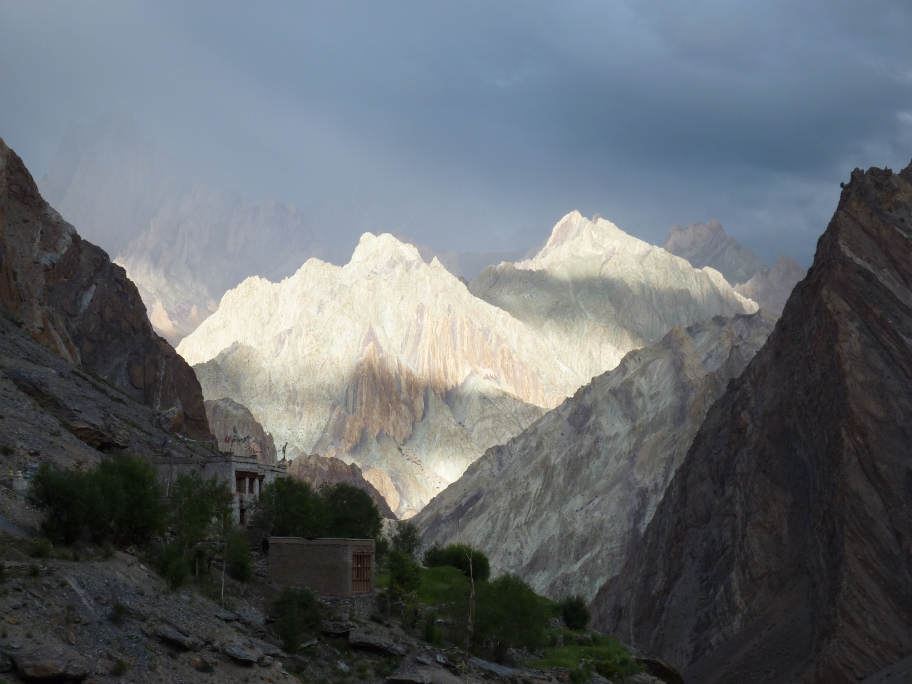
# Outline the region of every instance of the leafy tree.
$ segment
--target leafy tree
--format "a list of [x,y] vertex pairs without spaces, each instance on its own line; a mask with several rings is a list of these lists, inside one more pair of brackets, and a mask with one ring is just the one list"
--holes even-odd
[[321,536],[323,511],[320,500],[309,484],[289,477],[279,478],[264,488],[258,502],[253,524],[263,535],[309,537]]
[[560,604],[561,615],[564,622],[567,627],[572,630],[581,630],[587,628],[590,618],[590,612],[584,599],[580,595],[576,595],[565,598]]
[[392,538],[392,547],[396,550],[408,555],[414,557],[418,550],[420,541],[417,527],[412,523],[408,521],[401,521],[397,524],[396,531]]
[[344,483],[337,483],[332,485],[323,485],[319,493],[324,508],[323,531],[324,536],[333,536],[355,538],[374,538],[379,535],[382,523],[382,518],[373,500],[363,489]]
[[153,467],[142,459],[125,456],[103,460],[93,471],[84,472],[60,470],[43,463],[33,483],[32,494],[46,513],[42,526],[43,532],[55,541],[71,544],[83,538],[88,538],[97,543],[112,542],[122,545],[134,544],[143,545],[163,529],[164,516],[160,491]]
[[397,599],[418,590],[421,582],[420,567],[413,557],[401,551],[395,549],[388,554],[387,564],[389,575],[389,587],[392,598]]
[[516,575],[507,574],[490,583],[481,583],[478,588],[473,641],[479,648],[501,662],[504,658],[509,647],[538,648],[544,644],[548,615],[548,610],[544,601],[534,593],[532,589]]
[[463,544],[452,544],[442,548],[436,545],[426,551],[423,558],[423,562],[426,567],[451,566],[458,568],[468,577],[471,575],[475,582],[486,581],[490,575],[490,566],[489,561],[485,554],[478,550]]
[[250,542],[246,533],[243,529],[236,528],[228,534],[226,543],[225,558],[228,574],[235,579],[244,582],[249,581],[253,573],[253,563]]

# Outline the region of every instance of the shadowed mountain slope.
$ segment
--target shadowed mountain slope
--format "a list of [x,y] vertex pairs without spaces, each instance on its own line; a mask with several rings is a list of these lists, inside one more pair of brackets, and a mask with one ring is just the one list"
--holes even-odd
[[855,170],[823,237],[808,277],[796,287],[766,345],[710,411],[638,547],[617,578],[604,586],[594,604],[596,624],[681,668],[691,682],[854,682],[912,653],[912,355],[912,165],[898,175],[882,169]]
[[113,264],[103,250],[86,241],[40,195],[33,180],[19,157],[0,140],[0,304],[38,341],[67,360],[91,370],[133,398],[156,409],[171,412],[174,429],[208,440],[210,436],[200,387],[193,371],[165,340],[154,333],[139,294],[120,266]]

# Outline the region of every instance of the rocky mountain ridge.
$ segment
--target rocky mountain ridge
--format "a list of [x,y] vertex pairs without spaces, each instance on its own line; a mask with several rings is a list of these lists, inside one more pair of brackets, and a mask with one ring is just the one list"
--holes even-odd
[[720,274],[712,268],[694,269],[687,261],[625,233],[614,224],[597,216],[590,220],[574,210],[558,221],[544,247],[531,259],[489,267],[468,285],[473,295],[503,309],[533,329],[551,348],[554,354],[586,381],[616,366],[627,352],[657,340],[675,325],[686,325],[713,316],[755,312],[757,305],[734,291]]
[[415,518],[424,546],[461,542],[477,547],[489,556],[494,573],[513,572],[525,578],[536,590],[557,599],[578,593],[590,601],[608,576],[615,575],[646,526],[710,405],[722,394],[728,381],[738,375],[766,339],[774,323],[768,314],[760,313],[726,319],[721,317],[670,331],[661,341],[628,354],[617,368],[598,377],[504,445],[492,447],[457,480],[432,500]]
[[167,342],[154,333],[137,290],[121,268],[111,262],[104,251],[83,239],[40,195],[34,181],[19,157],[0,139],[0,303],[9,315],[20,321],[24,329],[46,347],[71,362],[89,369],[133,398],[170,415],[173,428],[199,438],[210,439],[202,394],[193,371]]
[[912,558],[906,530],[912,528],[910,460],[912,401],[912,164],[898,175],[882,169],[855,170],[818,248],[809,276],[795,288],[769,341],[709,413],[637,548],[617,577],[602,588],[595,603],[597,625],[669,660],[695,682],[855,682],[907,657],[912,650]]
[[[719,313],[754,311],[756,306],[733,291],[716,271],[697,272],[685,261],[631,237],[605,221],[591,222],[574,213],[557,226],[548,244],[533,260],[508,267],[513,272],[561,278],[557,299],[573,296],[571,324],[544,299],[533,297],[524,310],[526,321],[477,297],[435,259],[426,264],[415,248],[389,235],[364,234],[347,265],[341,268],[312,258],[280,284],[252,277],[224,295],[218,310],[179,345],[179,352],[194,365],[207,398],[231,397],[248,406],[280,443],[287,441],[295,454],[318,453],[358,464],[378,488],[399,501],[390,507],[401,517],[417,512],[431,497],[456,478],[491,445],[505,442],[598,373],[617,364],[616,353],[641,345],[650,334],[659,337],[675,322],[692,322]],[[642,326],[614,326],[614,314],[624,321],[642,321]],[[642,273],[657,262],[664,270],[655,275]],[[619,289],[627,292],[616,305],[609,298]],[[596,316],[582,306],[601,306]]]

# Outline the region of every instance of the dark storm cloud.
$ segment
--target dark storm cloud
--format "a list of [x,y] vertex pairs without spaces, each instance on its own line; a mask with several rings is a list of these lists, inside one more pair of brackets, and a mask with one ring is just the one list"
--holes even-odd
[[49,163],[55,142],[73,120],[90,120],[111,111],[130,112],[189,174],[228,185],[256,199],[273,196],[298,205],[349,248],[362,230],[394,230],[436,247],[477,250],[525,247],[542,239],[553,221],[572,208],[609,217],[631,233],[659,242],[671,224],[714,218],[768,260],[782,250],[807,264],[838,197],[838,184],[854,166],[903,165],[912,157],[912,18],[905,2],[697,3],[631,2],[290,3],[0,3],[0,86],[5,94],[0,131],[39,172]]

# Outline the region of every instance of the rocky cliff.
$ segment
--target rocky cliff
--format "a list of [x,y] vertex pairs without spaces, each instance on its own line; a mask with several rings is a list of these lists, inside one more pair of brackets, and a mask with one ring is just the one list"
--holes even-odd
[[746,282],[766,267],[763,261],[755,254],[726,233],[722,225],[716,219],[708,222],[699,222],[686,226],[674,225],[670,230],[663,245],[664,250],[683,258],[697,268],[709,266],[719,271],[729,283],[733,284]]
[[227,397],[216,400],[204,401],[207,418],[211,429],[221,451],[234,453],[239,456],[255,456],[258,462],[275,465],[277,453],[272,435],[266,432],[247,407]]
[[617,365],[626,353],[660,339],[671,327],[689,324],[713,316],[755,312],[756,304],[736,293],[720,274],[712,269],[695,269],[687,261],[629,235],[609,221],[598,217],[590,220],[574,210],[557,222],[547,243],[533,258],[515,263],[504,263],[488,268],[470,283],[470,291],[480,298],[503,309],[530,326],[552,349],[553,353],[586,381]]
[[347,464],[335,457],[323,457],[316,454],[298,456],[289,464],[287,472],[290,476],[308,483],[317,488],[325,484],[345,483],[366,491],[377,505],[378,509],[383,517],[393,519],[395,516],[383,495],[364,476],[360,468],[354,464]]
[[495,572],[517,572],[538,591],[556,598],[578,593],[591,600],[605,579],[615,574],[645,528],[711,403],[722,394],[729,380],[739,374],[772,330],[772,319],[764,313],[725,319],[721,317],[669,332],[660,342],[628,354],[617,368],[600,376],[503,446],[493,447],[458,480],[431,501],[415,518],[425,546],[459,541],[481,548],[489,557]]
[[912,527],[912,185],[912,165],[898,175],[881,169],[855,170],[824,235],[807,278],[796,287],[766,345],[710,411],[643,538],[617,578],[602,589],[594,604],[597,624],[682,668],[690,682],[854,682],[912,653],[912,552],[908,532]]
[[203,439],[210,439],[200,386],[192,370],[167,343],[153,332],[137,290],[121,268],[111,263],[105,251],[86,241],[41,198],[33,179],[18,156],[0,140],[0,304],[37,340],[67,360],[91,370],[133,398],[170,415],[174,429]]

